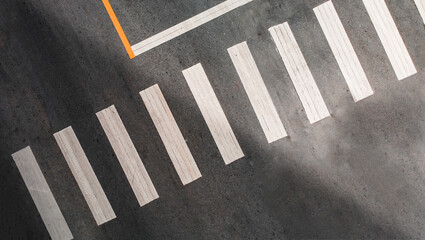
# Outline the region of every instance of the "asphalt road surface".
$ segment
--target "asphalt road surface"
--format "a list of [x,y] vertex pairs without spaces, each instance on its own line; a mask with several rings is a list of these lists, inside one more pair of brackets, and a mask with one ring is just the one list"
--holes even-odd
[[[30,146],[75,239],[319,239],[356,239],[425,238],[425,32],[424,23],[413,0],[385,0],[389,8],[418,72],[402,81],[398,81],[362,0],[333,0],[334,4],[374,91],[374,95],[355,103],[313,10],[325,0],[255,0],[170,41],[130,60],[101,1],[67,0],[4,0],[0,5],[0,239],[49,239],[49,234],[10,154]],[[143,0],[109,0],[130,43],[134,44],[222,2],[218,0],[153,1]],[[288,21],[332,116],[313,124],[309,123],[297,94],[269,32],[267,28]],[[198,180],[183,186],[138,92],[155,84],[159,85],[202,174]],[[144,206],[140,207],[95,113],[112,105],[116,107],[160,197]],[[187,68],[201,62],[245,155],[229,165],[225,164],[182,73]],[[226,49],[247,40],[247,42],[282,121],[289,136],[269,144]],[[112,220],[98,227],[53,135],[71,124],[117,216]]]

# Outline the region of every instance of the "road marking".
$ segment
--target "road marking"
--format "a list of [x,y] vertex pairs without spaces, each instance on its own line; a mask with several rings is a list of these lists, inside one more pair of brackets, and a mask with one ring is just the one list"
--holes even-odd
[[159,197],[154,186],[132,141],[114,105],[113,105],[105,109],[96,113],[96,114],[117,157],[131,186],[134,193],[135,194],[140,206],[142,206],[158,198]]
[[140,42],[136,44],[131,47],[133,51],[136,56],[143,53],[164,43],[179,36],[204,24],[233,10],[248,3],[253,0],[227,0],[201,13],[178,24],[159,33]]
[[397,76],[398,80],[402,80],[418,72],[417,71],[406,47],[394,21],[388,8],[384,0],[363,0],[363,2],[371,19],[374,26],[381,41],[390,61]]
[[417,7],[424,22],[425,25],[425,0],[414,0]]
[[147,109],[162,140],[174,166],[184,186],[185,185],[201,177],[201,174],[176,122],[160,89],[157,84],[139,92]]
[[200,63],[183,71],[183,74],[196,101],[207,124],[222,156],[225,163],[228,164],[244,156],[239,144],[220,104],[217,98],[205,72],[201,64]]
[[308,118],[311,124],[312,124],[331,115],[330,114],[319,90],[302,53],[288,23],[287,22],[268,28],[270,32],[284,63],[306,112]]
[[341,70],[355,102],[359,101],[369,96],[373,95],[373,91],[365,73],[356,54],[348,36],[333,4],[331,0],[313,9],[335,57]]
[[243,42],[227,49],[230,56],[252,105],[268,141],[270,143],[279,139],[287,136],[286,131],[281,121],[266,87],[251,53],[246,42]]
[[108,0],[102,0],[103,3],[109,15],[118,34],[130,58],[131,59],[135,57],[135,55],[125,34],[113,10]]
[[97,224],[100,225],[113,219],[117,217],[116,216],[100,184],[74,132],[71,126],[70,126],[54,134],[54,136],[72,172],[95,219]]
[[73,238],[72,234],[46,181],[30,147],[29,146],[13,154],[11,154],[25,183],[35,204],[46,227],[52,239],[61,239],[65,240]]

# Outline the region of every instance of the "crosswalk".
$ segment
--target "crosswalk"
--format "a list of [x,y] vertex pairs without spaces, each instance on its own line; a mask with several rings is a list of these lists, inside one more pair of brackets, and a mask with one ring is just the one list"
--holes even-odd
[[423,21],[425,25],[425,0],[414,0],[415,3],[423,20]]
[[412,75],[418,73],[416,69],[408,51],[400,34],[388,8],[384,0],[362,0],[381,41],[391,63],[396,74],[398,79],[402,80]]
[[65,240],[72,239],[73,236],[51,191],[44,177],[40,168],[30,147],[29,146],[11,155],[16,165],[35,204],[46,227],[52,239]]
[[269,29],[273,39],[282,58],[304,108],[311,124],[330,116],[329,111],[319,90],[311,72],[290,28],[289,24],[285,22]]
[[[269,32],[293,84],[311,125],[330,116],[330,112],[312,74],[288,22],[269,27]],[[275,106],[278,102],[273,100],[269,93],[263,78],[246,41],[226,49],[247,95],[268,143],[272,143],[288,136],[279,114]],[[202,177],[201,173],[191,152],[159,86],[155,84],[139,93],[182,184],[186,185]],[[96,113],[97,118],[104,131],[140,206],[143,206],[159,198],[157,191],[116,108],[112,105]],[[209,129],[225,164],[229,164],[244,157],[243,151],[236,137],[201,63],[181,71]],[[331,0],[314,8],[313,10],[355,102],[372,96],[374,92],[335,8]],[[97,224],[100,225],[117,217],[108,200],[73,129],[69,126],[53,135],[82,193]],[[29,146],[11,155],[14,160],[52,239],[72,239],[72,234]],[[384,0],[362,0],[398,79],[402,80],[416,73],[417,71],[394,21]],[[238,4],[246,4],[249,0],[231,0],[235,5],[220,9],[229,11]],[[414,0],[423,17],[425,7],[423,0]],[[196,27],[196,23],[190,23],[187,27]]]
[[345,79],[355,102],[359,101],[373,94],[373,92],[365,73],[359,61],[352,45],[332,2],[329,1],[313,9],[320,24],[333,53],[337,61]]
[[201,64],[200,63],[183,71],[184,76],[192,92],[205,120],[216,143],[225,163],[229,164],[238,159],[244,156],[243,152],[238,142],[230,125],[220,104]]
[[54,134],[54,136],[78,184],[98,225],[100,225],[115,218],[116,216],[94,172],[73,130],[71,126],[70,126]]
[[287,133],[269,94],[261,75],[246,42],[243,42],[227,49],[230,56],[252,105],[263,130],[269,143],[270,143],[287,136]]
[[155,85],[140,92],[140,94],[159,134],[162,140],[176,170],[184,186],[185,185],[201,177],[201,174],[189,149],[165,99],[158,85]]
[[140,206],[143,206],[159,197],[157,192],[153,184],[131,139],[114,105],[113,105],[97,113],[96,114],[115,153],[121,165]]

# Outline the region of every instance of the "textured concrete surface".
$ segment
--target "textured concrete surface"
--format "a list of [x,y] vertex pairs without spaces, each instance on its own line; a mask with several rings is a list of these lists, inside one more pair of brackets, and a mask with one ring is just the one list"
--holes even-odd
[[[257,0],[140,56],[129,60],[101,1],[5,0],[0,3],[0,239],[48,239],[49,235],[10,155],[24,147],[31,146],[75,239],[266,239],[337,238],[354,239],[425,238],[425,28],[413,0],[386,0],[418,70],[418,74],[398,82],[361,0],[335,0],[334,3],[374,90],[375,95],[355,104],[312,10],[324,0]],[[313,125],[309,124],[292,84],[267,29],[285,21],[289,22],[333,117]],[[131,43],[135,43],[174,24],[221,2],[217,0],[156,1],[138,0],[110,0]],[[246,39],[290,137],[268,145],[226,49]],[[203,177],[183,188],[138,92],[156,83],[159,84],[202,173]],[[227,167],[223,161],[181,72],[198,62],[202,63],[246,156]],[[157,200],[140,208],[95,114],[114,103],[161,197]],[[116,219],[98,227],[52,135],[69,125],[73,127],[117,215]]]

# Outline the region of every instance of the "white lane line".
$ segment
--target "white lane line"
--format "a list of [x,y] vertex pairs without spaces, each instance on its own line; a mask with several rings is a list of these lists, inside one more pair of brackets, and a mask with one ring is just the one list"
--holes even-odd
[[46,227],[52,239],[64,240],[73,239],[72,234],[47,183],[37,162],[30,147],[29,146],[13,154],[11,154],[25,183],[35,204]]
[[281,121],[266,87],[251,53],[246,42],[243,42],[227,49],[229,54],[241,80],[260,123],[268,141],[270,143],[279,139],[287,136],[286,131]]
[[214,19],[231,11],[252,1],[253,0],[227,0],[207,10],[174,26],[163,31],[136,44],[131,47],[133,51],[136,56],[141,54],[166,42],[202,25]]
[[373,91],[357,56],[345,30],[334,6],[331,0],[313,9],[335,57],[341,70],[355,102],[359,101],[369,96],[373,95]]
[[308,118],[311,124],[312,124],[331,115],[330,114],[321,94],[319,90],[303,55],[294,36],[288,23],[287,22],[268,28],[286,67],[300,99],[306,112]]
[[414,0],[417,7],[424,22],[425,25],[425,0]]
[[157,84],[139,92],[147,109],[162,140],[173,164],[183,184],[183,186],[201,177],[201,174],[176,122],[160,89]]
[[122,167],[140,206],[142,206],[158,198],[158,194],[155,188],[131,139],[114,105],[96,113],[97,116],[116,155]]
[[398,80],[402,80],[412,75],[418,73],[406,47],[388,8],[384,0],[362,0],[365,6],[375,28],[390,61],[397,76]]
[[54,136],[71,170],[95,219],[97,224],[100,225],[113,219],[117,217],[116,216],[100,184],[76,136],[71,126],[70,126],[54,134]]
[[228,164],[244,156],[239,144],[218,100],[203,68],[200,63],[183,71],[183,74],[207,124],[222,156],[225,163]]

